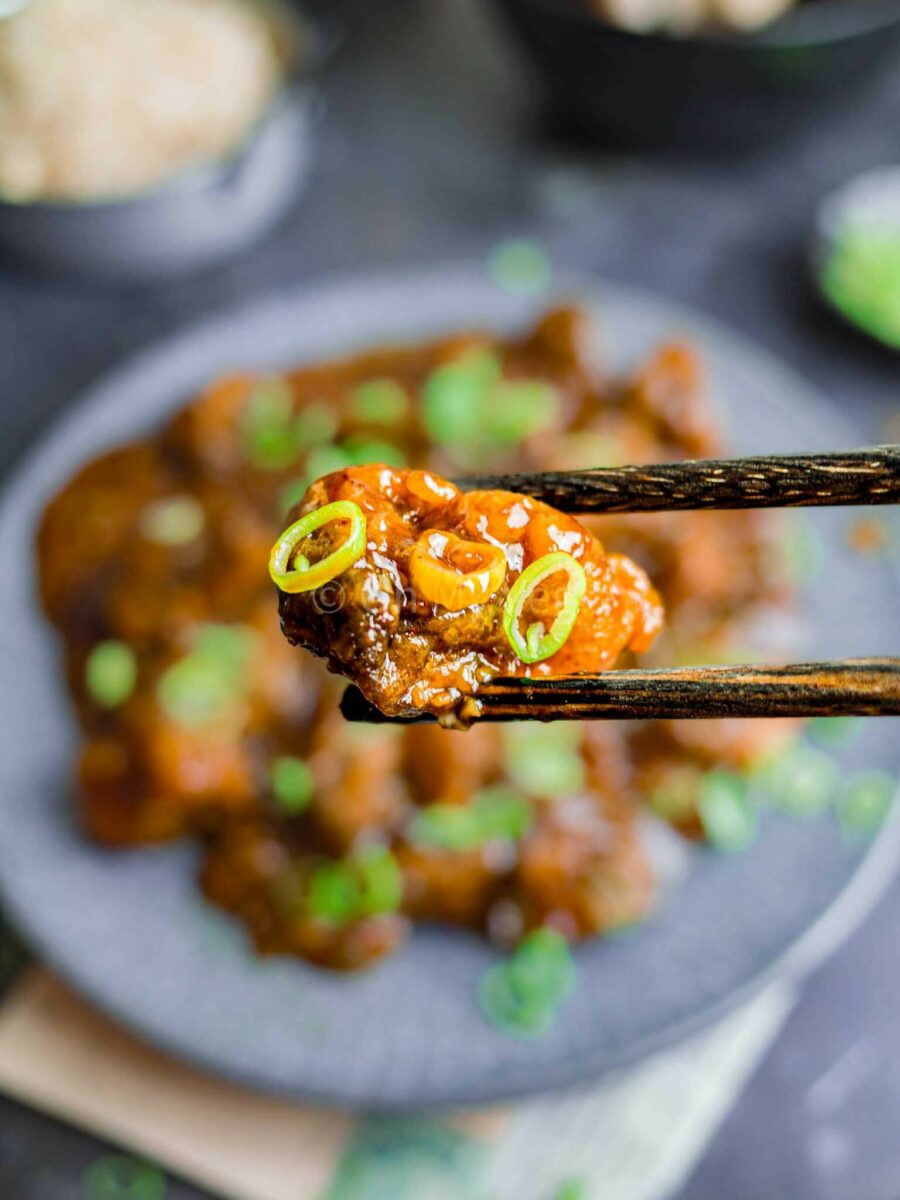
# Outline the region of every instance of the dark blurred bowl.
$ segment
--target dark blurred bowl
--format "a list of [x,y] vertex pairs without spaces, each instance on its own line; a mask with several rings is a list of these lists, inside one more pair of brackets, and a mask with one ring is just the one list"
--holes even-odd
[[245,140],[226,158],[186,169],[156,187],[126,197],[94,201],[17,203],[0,198],[0,246],[20,263],[39,271],[141,282],[164,279],[211,266],[241,251],[277,223],[295,202],[310,172],[313,148],[313,130],[319,105],[315,74],[333,44],[333,32],[281,5],[271,5],[284,35],[290,37],[297,56],[275,98]]
[[684,37],[628,33],[603,22],[574,0],[493,0],[545,76],[555,98],[578,123],[610,141],[625,145],[730,150],[770,143],[825,114],[900,47],[900,0],[808,0],[773,24],[753,34],[714,33]]

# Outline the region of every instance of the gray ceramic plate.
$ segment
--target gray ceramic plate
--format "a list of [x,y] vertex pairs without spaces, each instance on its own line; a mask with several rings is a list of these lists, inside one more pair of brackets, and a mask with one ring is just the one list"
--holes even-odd
[[[0,512],[0,877],[6,908],[37,951],[94,1003],[157,1045],[229,1077],[300,1097],[387,1109],[452,1102],[480,1102],[565,1083],[634,1059],[720,1013],[778,971],[808,969],[858,920],[892,872],[898,841],[893,824],[864,852],[846,848],[830,818],[793,823],[768,815],[758,844],[739,856],[691,850],[686,874],[648,923],[631,937],[579,948],[579,984],[551,1032],[534,1042],[511,1040],[488,1028],[476,1008],[476,983],[495,953],[474,935],[435,928],[419,931],[406,951],[366,975],[340,978],[292,961],[255,961],[235,926],[197,899],[190,848],[108,855],[85,844],[72,824],[69,788],[73,727],[60,681],[57,645],[36,610],[29,570],[34,525],[45,497],[89,455],[155,424],[219,370],[241,366],[277,366],[338,353],[378,340],[417,337],[475,323],[511,328],[528,320],[540,304],[504,294],[477,273],[445,271],[314,287],[231,312],[171,339],[99,383],[26,461],[6,492]],[[559,292],[597,302],[612,363],[623,367],[671,333],[687,333],[701,343],[710,365],[712,389],[725,411],[736,450],[747,452],[835,448],[856,442],[828,405],[772,360],[707,321],[648,296],[562,279]],[[806,655],[896,651],[896,591],[886,564],[858,561],[843,547],[847,513],[820,513],[815,519],[828,550],[827,570],[809,602],[810,634]],[[896,726],[872,721],[849,753],[848,764],[896,766]]]

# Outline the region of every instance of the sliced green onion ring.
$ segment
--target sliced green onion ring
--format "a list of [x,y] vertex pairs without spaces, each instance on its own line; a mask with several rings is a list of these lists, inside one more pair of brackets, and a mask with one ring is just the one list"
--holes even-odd
[[[568,553],[557,551],[543,556],[527,567],[511,587],[504,609],[503,630],[517,656],[525,663],[533,663],[545,660],[557,652],[571,635],[586,588],[587,581],[583,566]],[[562,605],[548,632],[540,622],[528,626],[523,637],[519,627],[519,621],[526,603],[535,590],[550,576],[563,570],[570,576]]]
[[[269,575],[281,591],[293,594],[311,591],[330,581],[345,571],[364,553],[366,542],[366,519],[360,507],[352,501],[335,501],[305,515],[286,529],[273,547],[269,563]],[[303,539],[330,522],[343,519],[351,524],[348,535],[342,544],[324,559],[311,565],[304,555],[299,555],[292,569],[291,562],[296,548]]]

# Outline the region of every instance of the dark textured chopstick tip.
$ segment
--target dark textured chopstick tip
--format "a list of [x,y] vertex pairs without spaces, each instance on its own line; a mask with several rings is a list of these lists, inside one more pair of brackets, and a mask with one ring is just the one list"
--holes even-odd
[[498,488],[527,494],[565,511],[614,513],[694,510],[869,505],[900,503],[900,446],[886,446],[872,449],[826,454],[768,456],[727,460],[703,460],[624,467],[586,469],[578,471],[476,477],[459,481],[463,489]]
[[[900,715],[900,659],[887,657],[814,663],[612,671],[599,675],[580,675],[540,679],[504,678],[495,680],[478,692],[482,710],[479,721],[540,720],[598,720],[701,719],[729,717],[894,716]],[[432,719],[426,713],[389,719],[352,687],[345,692],[340,708],[348,720],[376,723],[411,723]]]

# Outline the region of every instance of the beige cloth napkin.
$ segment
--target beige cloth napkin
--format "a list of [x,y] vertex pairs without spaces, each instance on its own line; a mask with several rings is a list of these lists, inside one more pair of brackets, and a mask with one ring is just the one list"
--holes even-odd
[[33,969],[17,984],[0,1014],[0,1088],[17,1099],[91,1131],[196,1182],[224,1200],[361,1200],[388,1195],[394,1200],[425,1200],[429,1197],[552,1200],[566,1181],[579,1181],[583,1197],[614,1197],[618,1200],[662,1200],[679,1187],[792,1008],[793,994],[787,985],[773,986],[714,1028],[631,1069],[594,1084],[498,1110],[432,1117],[372,1120],[318,1110],[249,1091],[205,1075],[146,1046],[92,1010],[46,972]]

